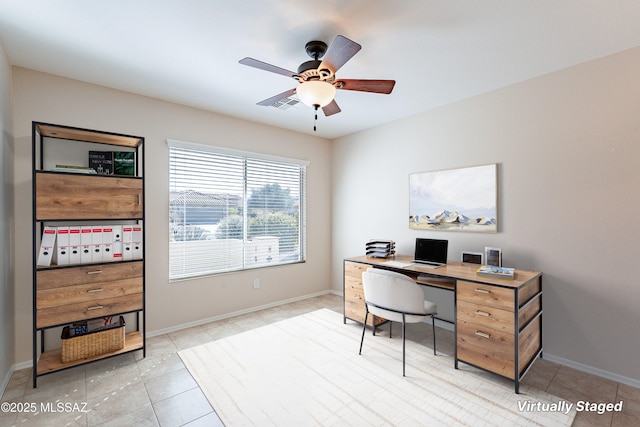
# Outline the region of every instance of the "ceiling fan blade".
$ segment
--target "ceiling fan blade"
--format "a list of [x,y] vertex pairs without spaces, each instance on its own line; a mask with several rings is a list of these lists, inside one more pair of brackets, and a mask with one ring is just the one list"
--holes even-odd
[[[351,79],[339,79],[337,87],[340,89],[367,92],[386,94],[390,94],[394,88],[395,80],[373,80]],[[341,87],[339,83],[343,83]]]
[[341,110],[334,99],[332,102],[323,107],[322,108],[322,109],[324,113],[327,117],[337,113],[341,112]]
[[361,49],[361,45],[339,34],[330,45],[320,64],[319,69],[330,69],[334,74]]
[[294,88],[289,90],[269,98],[264,100],[257,103],[257,105],[264,106],[270,106],[279,101],[282,99],[287,98],[291,96],[296,93],[296,89]]
[[239,61],[239,63],[245,65],[266,71],[272,72],[274,73],[283,75],[289,77],[295,77],[296,73],[261,61],[252,58],[246,57]]

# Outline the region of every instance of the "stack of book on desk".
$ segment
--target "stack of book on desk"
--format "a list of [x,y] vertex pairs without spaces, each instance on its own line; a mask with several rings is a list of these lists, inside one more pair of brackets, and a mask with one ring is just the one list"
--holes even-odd
[[514,279],[515,269],[513,268],[501,267],[488,265],[484,265],[477,269],[477,274],[482,276],[497,277],[501,278]]
[[395,242],[391,240],[371,240],[366,243],[366,256],[374,258],[387,258],[391,257],[395,255]]

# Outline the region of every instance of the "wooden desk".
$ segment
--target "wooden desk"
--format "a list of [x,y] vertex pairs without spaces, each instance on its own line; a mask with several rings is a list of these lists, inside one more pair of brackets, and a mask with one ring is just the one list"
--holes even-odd
[[[534,362],[542,353],[542,273],[517,269],[514,279],[506,279],[480,276],[475,273],[479,265],[450,262],[445,266],[435,269],[405,264],[410,263],[413,257],[399,255],[391,259],[379,259],[362,256],[344,259],[344,280],[343,284],[344,320],[349,319],[362,323],[365,315],[364,296],[362,285],[362,272],[371,267],[386,269],[408,275],[420,285],[443,288],[454,292],[455,327],[454,365],[457,370],[460,361],[500,375],[513,380],[515,384],[515,393],[519,392],[520,382]],[[385,319],[377,319],[377,324],[382,323]]]

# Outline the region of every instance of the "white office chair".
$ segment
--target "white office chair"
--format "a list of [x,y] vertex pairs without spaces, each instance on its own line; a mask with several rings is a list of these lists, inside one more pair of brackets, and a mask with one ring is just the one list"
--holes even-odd
[[[370,267],[362,274],[366,312],[364,322],[359,354],[361,354],[367,321],[369,313],[373,314],[374,326],[376,316],[402,323],[403,359],[403,376],[405,376],[405,323],[419,323],[431,316],[432,322],[434,356],[436,352],[435,321],[434,317],[437,313],[437,308],[435,304],[424,300],[424,294],[420,286],[408,276],[391,271]],[[375,334],[375,325],[373,329]]]

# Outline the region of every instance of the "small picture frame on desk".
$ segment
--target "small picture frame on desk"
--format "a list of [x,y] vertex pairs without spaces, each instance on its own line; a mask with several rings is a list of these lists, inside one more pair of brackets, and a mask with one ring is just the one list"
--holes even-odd
[[462,263],[478,264],[482,265],[483,263],[483,254],[479,252],[462,251],[461,255],[461,259]]
[[502,252],[500,248],[485,247],[485,255],[486,265],[496,266],[501,267],[502,265]]

